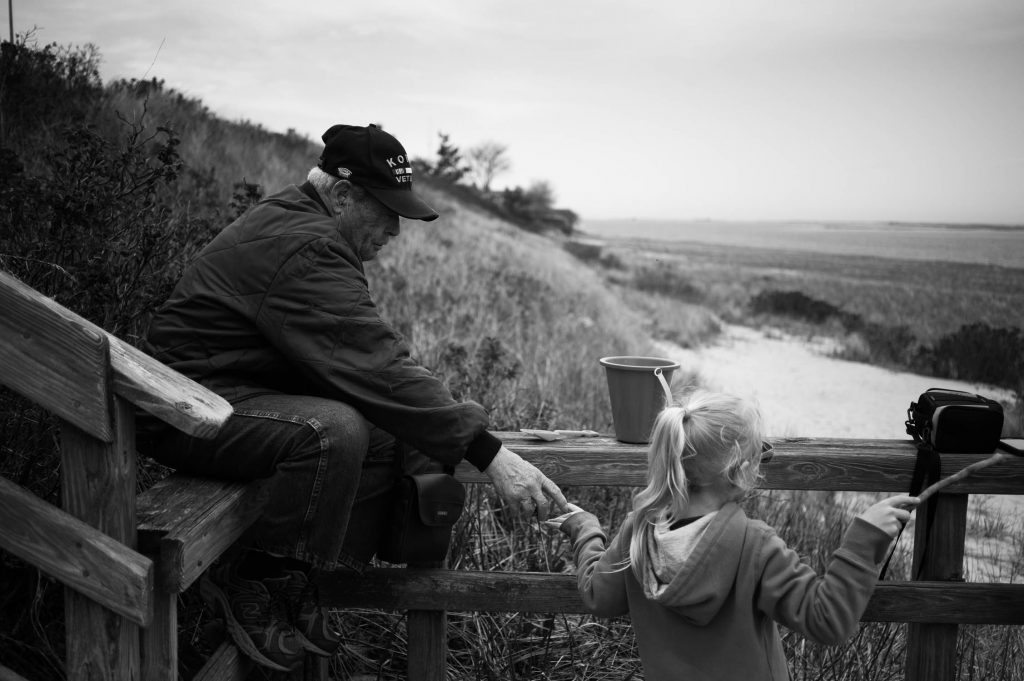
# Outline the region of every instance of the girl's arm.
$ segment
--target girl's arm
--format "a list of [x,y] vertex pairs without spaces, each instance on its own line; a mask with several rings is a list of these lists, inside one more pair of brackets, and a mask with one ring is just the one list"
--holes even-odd
[[[584,511],[570,514],[558,528],[572,539],[574,556],[577,567],[577,585],[585,607],[594,614],[605,617],[613,617],[628,614],[625,581],[625,573],[630,568],[623,566],[623,536],[628,547],[628,536],[625,532],[630,523],[628,521],[606,550],[607,539],[596,516]],[[624,553],[628,558],[628,548]]]
[[840,546],[833,554],[824,575],[818,576],[773,530],[767,529],[761,551],[762,566],[758,608],[773,619],[821,644],[834,645],[843,642],[853,634],[874,589],[880,564],[892,539],[889,534],[859,516],[848,529]]

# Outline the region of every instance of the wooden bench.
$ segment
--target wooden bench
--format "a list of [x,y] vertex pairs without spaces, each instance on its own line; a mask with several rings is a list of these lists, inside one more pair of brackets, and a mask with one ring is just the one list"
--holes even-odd
[[[53,507],[6,479],[0,478],[0,546],[66,585],[65,609],[68,677],[72,679],[120,679],[173,680],[177,678],[177,596],[256,518],[259,486],[171,477],[136,499],[135,409],[139,407],[197,438],[213,436],[233,411],[226,401],[42,295],[3,271],[0,276],[0,383],[56,414],[61,420],[61,474],[63,509]],[[0,678],[18,678],[11,670],[0,667]]]
[[[259,516],[265,499],[261,482],[242,483],[173,474],[157,483],[138,497],[138,549],[153,559],[155,567],[153,595],[154,622],[144,634],[144,649],[150,652],[149,678],[168,678],[165,670],[177,670],[178,621],[176,599],[198,580],[210,565],[226,552]],[[248,665],[232,646],[224,646],[196,676],[197,680],[241,677]]]
[[[174,680],[177,674],[177,598],[242,534],[260,512],[261,483],[233,483],[173,475],[135,498],[134,407],[141,408],[198,437],[213,435],[232,413],[224,401],[0,271],[0,382],[51,410],[63,420],[61,457],[64,510],[52,507],[11,482],[0,480],[0,545],[67,585],[68,678]],[[1024,585],[963,583],[962,577],[968,494],[1024,494],[1024,459],[1001,462],[951,486],[928,502],[936,508],[925,557],[918,549],[925,537],[915,536],[914,571],[922,581],[884,583],[878,586],[864,617],[865,621],[910,622],[906,678],[915,681],[954,679],[957,627],[961,624],[1024,624]],[[408,611],[410,680],[439,681],[446,676],[446,612],[583,612],[573,576],[560,574],[387,568],[371,570],[361,576],[334,577],[321,584],[321,596],[327,605]],[[908,440],[772,439],[776,454],[765,466],[765,489],[903,492],[909,485],[917,452]],[[602,438],[539,442],[515,432],[497,435],[561,486],[642,486],[647,462],[644,447]],[[216,651],[196,679],[242,679],[249,663],[227,644]],[[489,484],[487,477],[463,463],[456,475],[467,484]],[[946,471],[965,466],[986,455],[944,455]],[[0,678],[17,678],[12,671],[0,668]]]

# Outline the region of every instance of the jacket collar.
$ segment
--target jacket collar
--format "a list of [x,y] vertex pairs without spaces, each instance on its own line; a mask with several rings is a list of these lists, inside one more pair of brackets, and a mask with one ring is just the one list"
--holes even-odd
[[299,187],[302,192],[312,199],[316,201],[318,205],[320,205],[327,214],[330,215],[330,211],[313,185],[308,180]]

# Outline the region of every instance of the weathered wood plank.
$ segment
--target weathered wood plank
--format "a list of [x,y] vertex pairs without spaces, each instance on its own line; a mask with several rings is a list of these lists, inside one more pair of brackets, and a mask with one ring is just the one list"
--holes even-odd
[[445,611],[420,611],[412,610],[407,614],[408,645],[407,643],[408,656],[407,660],[409,681],[445,681],[447,666],[447,617]]
[[158,556],[156,579],[161,588],[173,593],[180,593],[190,585],[226,550],[231,546],[260,515],[265,498],[264,487],[260,481],[242,482],[189,477],[175,474],[158,482],[138,498],[138,525],[140,550],[147,555]]
[[911,581],[901,582],[881,582],[876,588],[862,620],[880,622],[904,622],[926,624],[985,624],[1024,625],[1024,590],[1020,585],[954,582]]
[[28,491],[0,476],[0,516],[4,519],[0,526],[0,546],[42,570],[65,585],[123,615],[141,626],[149,626],[152,614],[149,597],[154,571],[152,561],[75,517],[43,501]]
[[[763,465],[764,478],[759,487],[766,489],[845,491],[906,492],[911,480],[917,451],[909,436],[906,440],[801,438],[771,438],[775,448],[774,456]],[[611,438],[578,438],[552,442],[539,441],[519,433],[498,432],[497,436],[511,449],[533,463],[561,486],[582,485],[643,486],[646,473],[646,446],[620,443]],[[1019,494],[1024,487],[1024,458],[1014,457],[985,469],[943,490],[948,493]],[[942,454],[943,470],[951,472],[987,457],[992,452],[982,452],[975,454]],[[486,483],[490,480],[468,463],[461,463],[456,474],[463,482]]]
[[[548,613],[553,612],[584,613],[574,575],[490,571],[418,570],[395,568],[380,568],[367,571],[362,577],[347,575],[324,575],[319,582],[321,602],[336,607],[360,607],[393,610],[427,610]],[[1024,624],[1024,589],[1016,585],[938,582],[880,582],[862,620],[869,621],[933,623],[951,621],[966,624]]]
[[[217,395],[121,340],[26,285],[7,273],[0,271],[0,293],[8,297],[0,299],[0,306],[6,319],[7,300],[30,300],[32,308],[45,310],[48,315],[59,317],[91,338],[104,338],[109,346],[109,356],[112,373],[112,390],[133,404],[185,432],[198,437],[212,437],[232,413],[231,405]],[[66,367],[78,364],[66,364],[55,367],[69,374]],[[23,333],[21,325],[14,325],[15,334]],[[9,371],[4,360],[4,382]],[[41,356],[42,350],[33,350],[33,355]],[[0,333],[0,347],[5,336]],[[46,402],[38,400],[41,405],[48,406]]]
[[114,391],[137,406],[181,431],[199,438],[213,438],[234,411],[229,403],[218,395],[117,338],[110,335],[110,355],[113,372],[113,383]]
[[[102,443],[67,423],[63,423],[61,454],[63,506],[70,513],[130,548],[135,548],[135,500],[136,478],[134,410],[125,400],[115,397],[113,407],[115,430],[113,443]],[[138,625],[68,588],[65,597],[68,679],[85,681],[129,679],[137,673],[140,661],[140,642]]]
[[152,624],[141,631],[140,653],[141,663],[141,679],[148,681],[178,681],[178,628],[177,605],[178,594],[156,587],[152,597],[154,614]]
[[45,297],[0,270],[0,378],[0,382],[101,441],[110,442],[113,438],[110,414],[109,344],[105,333],[70,319],[51,306],[43,304]]
[[[952,495],[940,494],[923,503],[916,511],[918,521],[915,526],[914,556],[912,570],[913,577],[924,580],[963,580],[963,561],[967,519],[968,495]],[[950,604],[951,616],[943,623],[922,624],[912,622],[907,629],[907,652],[905,674],[906,681],[952,681],[956,674],[956,646],[958,630],[957,617],[960,607],[956,604]],[[928,516],[928,506],[935,506],[932,524],[923,522]]]

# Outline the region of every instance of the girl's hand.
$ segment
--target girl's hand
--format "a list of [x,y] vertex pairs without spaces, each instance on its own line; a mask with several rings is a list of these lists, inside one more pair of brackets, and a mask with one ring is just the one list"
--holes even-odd
[[912,511],[920,502],[917,497],[906,495],[901,495],[882,500],[865,510],[858,516],[885,532],[891,537],[895,537],[908,521]]
[[582,508],[571,503],[567,503],[566,506],[569,510],[563,514],[546,520],[541,523],[543,525],[553,529],[560,530],[563,523],[571,516],[584,511]]

